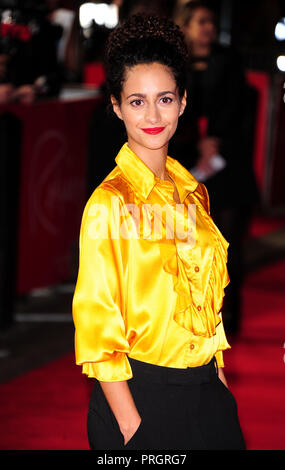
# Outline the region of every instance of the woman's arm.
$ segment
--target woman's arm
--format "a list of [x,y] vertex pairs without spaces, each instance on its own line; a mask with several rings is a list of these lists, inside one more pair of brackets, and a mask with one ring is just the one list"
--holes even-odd
[[141,422],[141,418],[138,412],[128,385],[127,381],[106,382],[100,381],[101,388],[118,423],[120,430],[124,437],[124,446],[128,442],[135,433]]
[[[119,237],[116,230],[120,227],[123,202],[111,192],[99,186],[89,200],[84,210],[80,233],[80,258],[78,275],[75,292],[73,298],[72,310],[75,328],[75,343],[76,363],[82,366],[82,372],[100,381],[109,382],[128,380],[132,378],[132,372],[127,355],[130,350],[130,345],[126,336],[125,313],[126,277],[125,273],[129,240]],[[115,227],[113,233],[111,227]]]
[[218,367],[218,375],[220,379],[224,384],[228,389],[228,387],[227,380],[226,380],[224,372],[222,367]]

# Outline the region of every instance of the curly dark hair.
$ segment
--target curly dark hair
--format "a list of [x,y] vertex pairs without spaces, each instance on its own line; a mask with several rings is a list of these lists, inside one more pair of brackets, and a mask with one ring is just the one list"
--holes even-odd
[[110,94],[114,96],[119,103],[121,103],[121,92],[125,77],[126,68],[141,64],[148,64],[156,62],[168,66],[171,70],[178,87],[180,98],[184,93],[186,85],[186,66],[188,53],[183,34],[179,27],[169,19],[157,16],[141,14],[134,14],[111,33],[107,41],[106,54],[107,83]]

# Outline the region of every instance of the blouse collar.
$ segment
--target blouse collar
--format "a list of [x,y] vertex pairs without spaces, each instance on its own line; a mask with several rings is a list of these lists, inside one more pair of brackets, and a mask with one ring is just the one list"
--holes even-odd
[[[125,143],[116,157],[115,162],[128,180],[139,194],[145,199],[147,199],[154,186],[157,184],[161,184],[169,183],[155,175],[153,171],[131,150],[127,143]],[[170,176],[175,182],[179,195],[180,201],[183,203],[188,194],[195,191],[199,183],[191,174],[188,170],[181,165],[178,161],[167,155],[166,164],[166,168]]]

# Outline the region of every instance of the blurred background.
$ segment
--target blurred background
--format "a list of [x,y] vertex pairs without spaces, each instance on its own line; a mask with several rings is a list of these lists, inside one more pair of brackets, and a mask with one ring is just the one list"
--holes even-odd
[[[284,403],[285,381],[285,119],[285,3],[280,0],[215,0],[203,3],[168,0],[117,0],[113,1],[45,0],[0,0],[0,357],[0,450],[88,449],[85,422],[91,383],[74,364],[73,328],[71,307],[78,266],[78,238],[83,208],[93,190],[115,166],[115,157],[126,138],[122,123],[108,112],[104,56],[106,40],[113,28],[134,12],[143,11],[169,16],[182,28],[189,50],[188,79],[188,104],[170,148],[170,155],[178,160],[208,187],[212,216],[229,244],[229,274],[232,281],[226,291],[223,313],[226,331],[232,348],[224,354],[226,376],[238,402],[239,413],[248,449],[285,449],[285,408]],[[201,165],[206,160],[211,163],[211,170],[203,173]]]

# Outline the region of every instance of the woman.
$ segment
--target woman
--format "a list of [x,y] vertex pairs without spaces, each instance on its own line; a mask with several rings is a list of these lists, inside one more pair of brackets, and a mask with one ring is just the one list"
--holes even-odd
[[[252,165],[254,126],[255,94],[246,84],[244,73],[240,57],[232,47],[223,46],[217,43],[217,30],[215,14],[207,1],[193,0],[183,5],[176,19],[184,33],[189,53],[189,60],[187,66],[187,88],[190,101],[170,148],[171,154],[206,185],[211,203],[211,216],[229,242],[228,270],[231,282],[226,292],[224,307],[224,325],[227,333],[238,333],[240,326],[241,297],[240,293],[243,274],[243,240],[247,232],[250,217],[254,204],[258,202],[258,192]],[[217,169],[212,165],[219,158],[222,165]]]
[[229,281],[226,267],[227,243],[210,217],[207,190],[182,165],[168,155],[168,145],[186,105],[185,78],[186,49],[180,29],[170,21],[146,16],[134,15],[111,34],[107,50],[109,86],[114,113],[125,123],[128,139],[115,159],[117,165],[96,189],[86,205],[81,226],[79,272],[73,303],[75,334],[76,361],[87,375],[96,379],[91,397],[88,418],[88,435],[91,449],[210,449],[245,448],[238,420],[235,399],[227,387],[223,371],[223,350],[229,348],[223,329],[221,310],[224,288]]

